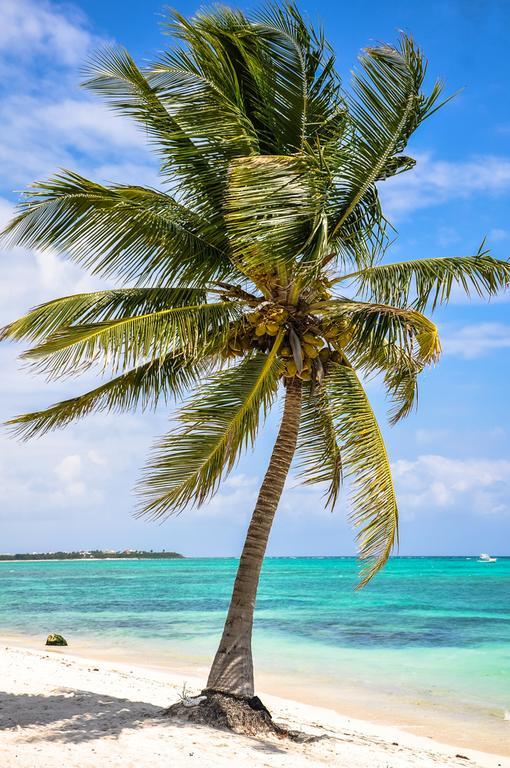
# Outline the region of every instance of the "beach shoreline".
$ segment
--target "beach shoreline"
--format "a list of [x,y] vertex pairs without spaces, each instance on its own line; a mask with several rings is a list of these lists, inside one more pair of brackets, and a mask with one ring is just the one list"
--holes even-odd
[[[37,648],[26,639],[3,636],[0,669],[2,680],[0,699],[0,751],[22,768],[51,764],[57,757],[68,766],[135,766],[168,764],[181,765],[227,766],[235,758],[239,764],[282,766],[341,764],[342,759],[352,767],[371,765],[391,768],[470,765],[485,768],[510,768],[510,757],[449,744],[390,725],[352,717],[312,703],[292,700],[268,690],[262,680],[259,692],[278,720],[324,738],[314,744],[298,745],[278,742],[277,749],[261,747],[267,740],[256,740],[209,729],[179,725],[158,719],[161,709],[178,700],[181,690],[199,692],[205,684],[204,670],[200,667],[171,670],[156,666],[84,655],[92,649]],[[58,750],[66,750],[65,760]],[[139,714],[147,709],[148,718]],[[189,743],[196,745],[186,753]],[[66,712],[68,698],[72,705]]]
[[[377,726],[392,727],[411,735],[423,737],[459,750],[467,749],[510,757],[510,739],[506,740],[501,737],[501,726],[507,726],[510,737],[510,722],[501,724],[499,716],[495,722],[497,730],[492,731],[466,710],[460,715],[452,713],[447,705],[442,707],[428,699],[416,699],[408,692],[403,693],[401,688],[396,688],[393,695],[383,695],[380,690],[362,685],[358,687],[346,682],[339,688],[325,677],[318,679],[305,668],[293,676],[283,668],[277,672],[269,671],[262,663],[256,671],[256,691],[305,705],[334,711],[341,717],[367,722]],[[0,644],[23,649],[69,655],[87,661],[126,665],[164,674],[168,673],[180,676],[183,681],[207,678],[210,660],[208,656],[192,656],[189,648],[179,649],[174,645],[164,650],[147,642],[142,645],[136,641],[113,644],[111,638],[103,636],[101,642],[82,636],[73,636],[70,647],[45,648],[42,636],[8,633],[4,631],[0,635]]]

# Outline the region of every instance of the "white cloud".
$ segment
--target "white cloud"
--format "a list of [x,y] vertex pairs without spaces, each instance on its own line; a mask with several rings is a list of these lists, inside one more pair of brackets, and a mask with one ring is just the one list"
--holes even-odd
[[84,497],[86,490],[86,486],[82,479],[83,467],[82,457],[76,454],[64,457],[57,465],[54,470],[56,476],[60,483],[60,487],[54,495],[54,499],[57,503],[72,498]]
[[510,234],[507,230],[500,228],[494,228],[490,230],[488,237],[488,242],[500,242],[506,240],[510,235]]
[[494,460],[482,458],[454,459],[439,455],[420,455],[416,460],[397,460],[393,465],[393,472],[401,508],[405,514],[406,510],[423,509],[430,511],[434,508],[456,508],[460,511],[470,511],[480,514],[501,514],[510,512],[508,500],[510,493],[510,460],[502,459]]
[[82,469],[82,460],[80,455],[75,454],[73,455],[69,455],[63,458],[57,465],[54,471],[58,478],[62,483],[66,483],[74,481],[81,475]]
[[[128,155],[130,164],[141,172],[140,183],[144,183],[149,169],[152,184],[157,164],[149,151],[143,131],[130,121],[115,114],[98,99],[79,88],[80,69],[89,55],[109,41],[96,36],[89,30],[85,16],[72,5],[61,6],[40,0],[2,0],[0,38],[0,73],[8,70],[9,76],[0,81],[0,165],[2,169],[2,185],[10,191],[21,188],[36,179],[45,177],[61,167],[71,168],[89,176],[98,166],[124,164]],[[117,180],[123,181],[119,173]]]
[[50,51],[52,56],[68,65],[72,65],[82,61],[93,41],[93,36],[88,29],[85,18],[75,6],[67,5],[65,9],[65,15],[45,0],[2,0],[1,8],[2,22],[0,26],[0,51],[12,55],[20,56],[24,59],[33,58]]
[[[110,502],[112,498],[117,502],[122,497],[121,515],[128,516],[135,506],[132,490],[137,473],[146,456],[155,428],[151,417],[134,415],[96,415],[75,424],[67,429],[51,432],[41,438],[22,443],[4,429],[0,433],[0,510],[1,525],[14,524],[19,517],[36,521],[47,518],[53,520],[63,519],[75,509],[80,510],[86,507],[91,518],[100,524],[101,518],[112,513],[116,506]],[[25,407],[43,406],[52,402],[54,393],[48,393],[45,388],[39,394],[38,402],[34,402],[34,395],[23,394],[0,398],[2,409],[0,420],[11,417]],[[81,383],[81,389],[87,388]]]
[[248,518],[253,510],[258,494],[258,487],[261,480],[256,476],[250,476],[240,473],[229,476],[224,480],[218,493],[208,502],[197,509],[190,509],[187,514],[202,516],[226,517],[241,520]]
[[53,250],[31,251],[21,248],[0,251],[4,271],[4,275],[0,285],[0,327],[24,313],[31,307],[61,295],[97,290],[106,287],[110,284],[86,273],[83,269],[59,256]]
[[106,108],[103,104],[91,98],[66,97],[59,101],[51,103],[35,103],[38,110],[34,117],[40,127],[47,131],[51,130],[54,136],[58,136],[65,145],[70,145],[85,151],[95,151],[99,143],[107,142],[108,145],[124,148],[141,147],[143,143],[141,128],[137,128],[136,124]]
[[[3,184],[10,184],[11,189],[25,186],[34,180],[46,177],[61,168],[71,168],[100,182],[113,178],[123,181],[122,171],[129,156],[130,180],[143,184],[149,175],[151,185],[156,183],[157,162],[149,150],[144,134],[129,120],[113,113],[103,104],[84,93],[80,96],[76,85],[65,84],[56,91],[44,91],[35,95],[22,93],[5,96],[0,105],[0,159],[3,175]],[[108,174],[100,172],[103,165],[109,170]]]
[[450,161],[435,159],[432,154],[422,154],[416,153],[417,165],[412,171],[389,179],[379,186],[385,208],[390,215],[397,216],[422,208],[440,204],[448,200],[469,197],[479,192],[494,194],[507,193],[510,189],[510,158],[490,155],[474,157],[464,161]]
[[494,323],[489,322],[464,326],[456,330],[447,331],[441,336],[444,353],[470,359],[481,357],[493,351],[510,348],[510,326],[502,323]]

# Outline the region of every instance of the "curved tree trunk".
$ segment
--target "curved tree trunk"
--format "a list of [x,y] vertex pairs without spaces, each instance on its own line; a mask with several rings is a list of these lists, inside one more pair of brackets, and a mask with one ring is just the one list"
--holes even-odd
[[230,605],[221,641],[208,678],[207,690],[220,692],[243,698],[254,696],[254,681],[251,643],[254,611],[261,567],[274,517],[296,448],[301,411],[302,385],[298,378],[287,382],[284,411],[279,431],[249,526],[235,581]]

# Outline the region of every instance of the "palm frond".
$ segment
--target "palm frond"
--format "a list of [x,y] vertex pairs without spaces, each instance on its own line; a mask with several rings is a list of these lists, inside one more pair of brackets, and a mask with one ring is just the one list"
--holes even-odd
[[368,48],[360,58],[361,73],[354,72],[352,86],[353,96],[348,99],[349,113],[351,117],[352,129],[348,152],[342,165],[335,206],[338,212],[332,233],[336,234],[344,229],[347,235],[351,229],[364,229],[368,232],[379,222],[381,215],[375,185],[377,180],[410,166],[408,159],[398,159],[412,133],[437,107],[437,101],[441,92],[441,84],[437,81],[427,97],[421,91],[427,65],[420,50],[409,36],[402,34],[399,45],[395,47],[384,45]]
[[401,353],[399,363],[386,371],[384,382],[392,402],[392,406],[390,410],[389,417],[390,424],[394,425],[407,416],[418,406],[418,375],[423,371],[423,365],[419,364],[411,357],[405,353]]
[[285,8],[275,6],[269,7],[258,14],[252,27],[259,61],[254,57],[247,61],[250,71],[257,85],[255,108],[265,129],[265,134],[270,133],[271,139],[266,145],[266,154],[293,153],[302,149],[308,132],[309,73],[307,69],[307,54],[310,47],[310,39],[307,39],[305,26],[300,19],[296,9],[289,5]]
[[418,390],[418,376],[426,366],[437,362],[442,351],[437,326],[417,310],[386,305],[341,300],[337,303],[332,301],[331,317],[334,321],[335,305],[342,307],[339,319],[348,319],[348,333],[350,338],[344,346],[352,364],[366,376],[382,374],[384,386],[392,403],[390,410],[390,423],[394,424],[407,416],[417,404]]
[[[235,73],[228,60],[212,51],[210,42],[198,29],[194,29],[194,44],[192,53],[178,49],[165,53],[151,69],[150,82],[187,136],[191,137],[194,143],[203,147],[206,156],[216,150],[226,161],[230,157],[253,155],[259,150],[258,138],[253,125],[244,112],[235,85]],[[204,57],[197,56],[199,51],[205,53]]]
[[467,296],[476,295],[483,298],[489,298],[510,286],[510,262],[496,259],[482,251],[477,256],[432,258],[373,266],[340,279],[352,279],[362,295],[379,302],[393,304],[398,307],[411,305],[421,312],[430,304],[433,310],[439,304],[445,304],[449,302],[454,288],[460,288]]
[[177,13],[171,12],[168,28],[171,34],[183,41],[186,47],[186,54],[179,51],[178,57],[185,62],[187,69],[193,68],[210,82],[241,111],[257,136],[259,154],[291,154],[303,148],[305,141],[315,139],[325,123],[338,116],[339,84],[333,65],[334,57],[327,47],[322,36],[305,23],[294,4],[289,3],[283,8],[271,5],[249,19],[241,12],[222,6],[198,12],[193,19],[187,20]]
[[49,180],[35,184],[30,188],[19,207],[19,212],[2,233],[8,243],[33,248],[54,248],[67,254],[94,273],[104,276],[119,276],[125,279],[166,283],[179,282],[202,285],[209,280],[232,273],[232,265],[216,242],[207,222],[168,195],[141,187],[115,186],[107,187],[97,184],[69,171],[65,171]]
[[182,511],[189,504],[200,505],[215,493],[221,480],[232,470],[241,451],[254,442],[258,429],[261,411],[265,415],[275,396],[282,367],[277,355],[283,334],[279,334],[269,355],[259,354],[247,358],[237,366],[217,373],[179,413],[180,425],[157,443],[138,489],[142,499],[141,514],[157,518]]
[[179,349],[190,358],[198,358],[213,340],[219,345],[226,343],[231,321],[240,317],[241,302],[224,301],[210,304],[190,305],[159,310],[148,314],[131,316],[95,323],[82,323],[78,325],[60,328],[39,345],[24,353],[23,357],[32,363],[36,369],[47,374],[49,378],[56,378],[80,372],[101,361],[105,369],[114,371],[158,359]]
[[333,508],[336,502],[342,481],[342,459],[332,414],[330,400],[326,391],[323,386],[312,391],[310,383],[304,385],[304,396],[302,402],[301,420],[298,438],[297,456],[298,460],[297,469],[304,485],[327,484],[325,492],[326,506]]
[[6,425],[13,430],[14,434],[24,440],[43,435],[54,429],[63,427],[91,413],[99,412],[118,413],[135,410],[138,406],[143,410],[156,407],[162,399],[166,404],[171,398],[180,397],[195,384],[199,378],[206,374],[215,361],[215,356],[212,349],[197,361],[180,354],[169,355],[161,359],[148,362],[129,371],[81,395],[57,403],[44,410],[22,415],[8,421]]
[[348,320],[350,337],[346,347],[357,368],[362,366],[365,372],[369,372],[368,366],[372,363],[377,367],[379,351],[385,354],[385,345],[397,346],[424,366],[438,361],[441,350],[438,329],[430,319],[415,309],[398,307],[385,304],[366,303],[345,299],[328,302],[327,322],[334,323],[337,317],[339,322]]
[[[240,11],[221,6],[198,12],[190,21],[172,10],[167,26],[169,32],[183,42],[184,48],[164,57],[163,70],[167,62],[200,78],[201,86],[194,81],[191,88],[203,89],[206,82],[220,100],[235,106],[236,115],[230,123],[237,124],[240,112],[249,123],[257,138],[258,153],[264,155],[295,154],[309,144],[316,145],[318,139],[331,142],[341,136],[346,110],[340,87],[340,80],[334,66],[335,58],[322,33],[304,20],[293,2],[282,7],[270,4],[249,19]],[[157,76],[150,81],[158,86],[161,82]],[[239,137],[246,129],[242,120]],[[225,144],[223,155],[228,154],[229,146]],[[185,125],[178,112],[179,124]],[[212,140],[210,133],[205,146]],[[238,156],[251,154],[245,151]]]
[[[126,50],[119,48],[105,47],[90,62],[86,69],[87,78],[82,85],[103,97],[114,110],[133,119],[142,126],[161,158],[161,171],[174,185],[177,181],[180,191],[188,200],[195,210],[201,209],[210,215],[214,213],[221,223],[221,200],[224,182],[218,158],[208,157],[202,145],[193,141],[192,137],[187,135],[172,113],[169,105],[164,102],[158,89],[150,81],[150,71],[142,72]],[[211,219],[211,227],[216,223]]]
[[374,413],[366,394],[354,370],[348,364],[333,364],[326,380],[326,387],[330,399],[332,414],[340,447],[345,478],[350,480],[353,489],[351,502],[352,506],[351,520],[356,530],[360,557],[366,564],[362,571],[360,587],[365,585],[385,564],[398,537],[398,511],[390,464],[382,435]]
[[8,338],[18,340],[25,339],[36,341],[47,337],[61,329],[75,324],[102,321],[159,311],[165,308],[201,304],[207,300],[205,290],[185,287],[156,287],[154,288],[124,288],[77,294],[46,302],[32,309],[24,316],[6,326],[0,333],[0,340]]
[[300,264],[310,262],[320,267],[327,247],[327,220],[322,211],[325,195],[326,175],[321,173],[303,157],[277,156],[255,156],[234,161],[231,165],[226,201],[226,224],[231,243],[233,261],[250,274],[269,267],[277,271],[279,266],[292,265],[297,268]]

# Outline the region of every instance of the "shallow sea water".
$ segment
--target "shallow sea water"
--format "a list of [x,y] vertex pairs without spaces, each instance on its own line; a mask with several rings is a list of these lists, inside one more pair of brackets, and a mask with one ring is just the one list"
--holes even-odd
[[[254,640],[255,661],[261,683],[274,692],[337,708],[341,712],[383,720],[443,740],[465,741],[498,752],[510,754],[510,558],[500,558],[495,564],[478,563],[476,558],[394,558],[387,567],[364,591],[355,591],[357,568],[354,558],[268,558],[264,566],[257,606]],[[185,559],[181,560],[21,562],[0,562],[0,632],[44,638],[50,632],[58,632],[86,643],[154,665],[208,667],[219,639],[237,564],[235,559]]]

